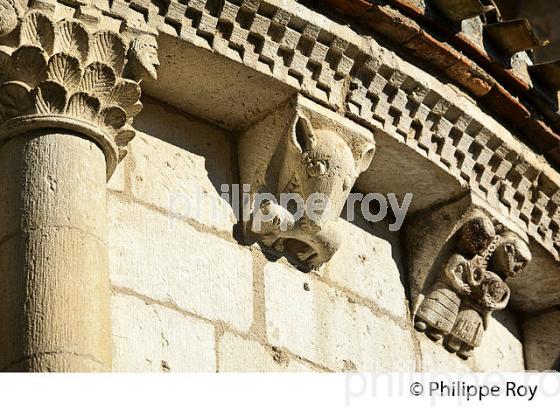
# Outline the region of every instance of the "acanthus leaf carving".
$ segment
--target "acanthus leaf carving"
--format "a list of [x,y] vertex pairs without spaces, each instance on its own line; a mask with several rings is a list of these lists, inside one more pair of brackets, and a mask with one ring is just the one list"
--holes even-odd
[[37,11],[32,11],[24,17],[20,30],[20,46],[27,45],[39,47],[50,55],[53,51],[55,40],[55,24],[49,17],[42,13]]
[[114,129],[116,133],[120,129],[126,125],[126,112],[122,108],[115,106],[110,106],[103,109],[100,113],[100,123],[107,127]]
[[32,104],[32,99],[30,95],[31,89],[24,83],[16,81],[9,81],[11,82],[6,82],[0,85],[0,121],[5,121],[15,117],[22,112],[27,112],[30,108]]
[[90,45],[89,36],[86,28],[82,23],[75,21],[64,21],[57,27],[54,45],[54,53],[63,53],[68,54],[77,58],[81,61],[87,61],[90,51]]
[[0,37],[3,37],[11,33],[17,27],[18,21],[18,12],[17,5],[16,1],[11,0],[0,0]]
[[116,74],[112,68],[100,62],[95,62],[85,67],[83,75],[80,84],[80,91],[92,94],[97,96],[104,101],[105,97],[111,93],[116,83]]
[[91,58],[93,61],[105,64],[113,69],[116,75],[121,76],[124,67],[127,47],[126,47],[122,38],[115,33],[103,30],[94,34],[92,38],[92,53]]
[[[134,136],[133,119],[141,110],[141,91],[139,83],[146,76],[155,78],[159,61],[157,57],[157,41],[150,33],[133,38],[125,33],[115,32],[96,25],[85,25],[78,20],[67,18],[59,21],[37,10],[29,10],[26,14],[15,10],[10,0],[0,0],[0,37],[13,32],[18,35],[17,44],[0,42],[0,87],[5,91],[0,99],[0,122],[10,121],[9,133],[17,133],[17,120],[26,121],[27,128],[34,122],[48,126],[60,125],[63,129],[66,120],[72,129],[84,124],[84,132],[95,133],[95,138],[106,152],[108,172],[108,177],[126,153],[125,147]],[[16,23],[12,24],[14,14]]]
[[101,104],[98,98],[92,96],[86,93],[82,92],[77,92],[71,96],[69,100],[68,105],[65,111],[68,115],[93,121],[99,115]]
[[46,78],[46,70],[48,55],[44,50],[36,46],[28,46],[20,46],[12,55],[11,63],[12,67],[10,71],[13,75],[12,79],[26,83],[32,88],[36,87]]
[[36,113],[41,114],[62,114],[65,110],[68,99],[68,94],[66,89],[59,83],[52,81],[44,81],[35,88],[33,93]]
[[51,57],[47,66],[47,78],[50,80],[65,84],[69,92],[73,93],[78,91],[83,74],[83,72],[81,68],[79,59],[68,54],[64,53],[58,53]]

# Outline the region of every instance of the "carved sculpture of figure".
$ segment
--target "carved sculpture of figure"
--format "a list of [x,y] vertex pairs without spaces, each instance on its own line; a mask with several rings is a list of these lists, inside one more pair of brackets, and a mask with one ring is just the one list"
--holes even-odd
[[[265,246],[270,246],[279,251],[288,250],[309,268],[316,268],[330,259],[339,247],[340,239],[332,224],[338,218],[344,206],[345,201],[356,179],[370,164],[376,148],[372,142],[363,142],[358,149],[352,150],[347,142],[334,131],[323,129],[314,130],[309,120],[302,116],[298,115],[293,125],[287,144],[278,180],[276,196],[282,193],[297,193],[305,202],[313,194],[323,195],[328,201],[325,207],[315,210],[313,219],[306,211],[302,217],[294,220],[293,215],[294,209],[285,209],[280,205],[268,201],[263,203],[259,212],[253,215],[252,231],[259,236]],[[258,215],[269,215],[266,222]]]
[[150,78],[156,81],[157,77],[157,70],[160,66],[160,62],[158,56],[158,47],[156,39],[152,36],[148,35],[142,35],[133,41],[128,56],[128,64],[133,78],[138,82],[144,79]]
[[[479,266],[475,267],[475,273],[470,283],[471,293],[463,298],[457,318],[450,335],[447,345],[449,349],[465,359],[471,356],[473,349],[480,345],[484,332],[487,328],[490,316],[493,311],[504,309],[509,301],[510,290],[505,281],[508,277],[514,277],[526,266],[531,259],[531,254],[526,244],[513,233],[509,232],[497,237],[495,245],[489,248],[488,257],[484,258]],[[491,265],[495,273],[486,269],[487,259],[490,259]]]
[[486,216],[476,216],[466,222],[461,229],[457,252],[450,257],[443,269],[442,275],[436,281],[431,291],[422,303],[415,316],[415,328],[420,331],[425,331],[428,336],[434,340],[440,340],[451,332],[458,316],[463,298],[472,292],[472,287],[476,282],[476,275],[480,265],[484,263],[484,255],[495,237],[495,231],[492,222]]
[[528,264],[531,260],[532,256],[527,244],[512,232],[506,232],[500,236],[495,252],[493,254],[489,264],[492,271],[495,272],[503,278],[516,277]]
[[507,305],[510,295],[510,291],[507,285],[499,276],[492,272],[488,271],[479,271],[476,278],[471,285],[472,293],[465,296],[462,300],[456,321],[451,331],[447,343],[447,347],[450,351],[455,352],[462,358],[466,359],[471,356],[474,348],[480,346],[483,334],[487,328],[490,315],[492,311],[504,309]]

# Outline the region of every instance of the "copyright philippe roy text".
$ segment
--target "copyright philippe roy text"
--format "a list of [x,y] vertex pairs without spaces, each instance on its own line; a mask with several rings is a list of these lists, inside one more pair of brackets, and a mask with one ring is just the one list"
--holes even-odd
[[487,397],[515,397],[524,398],[531,402],[534,399],[539,387],[538,385],[529,385],[519,384],[515,382],[505,382],[505,385],[477,385],[464,382],[454,382],[432,381],[426,384],[415,382],[411,384],[410,391],[412,395],[417,396],[426,395],[432,397],[458,397],[463,398],[467,401],[476,400],[481,401]]
[[550,399],[557,400],[560,395],[560,374],[556,372],[547,372],[503,373],[497,372],[475,373],[417,373],[413,370],[397,373],[359,372],[347,373],[345,377],[345,402],[346,406],[378,398],[414,398],[414,400],[427,400],[434,405],[441,401],[452,401],[458,404],[470,402],[483,402],[488,399],[499,398],[531,402],[537,399]]

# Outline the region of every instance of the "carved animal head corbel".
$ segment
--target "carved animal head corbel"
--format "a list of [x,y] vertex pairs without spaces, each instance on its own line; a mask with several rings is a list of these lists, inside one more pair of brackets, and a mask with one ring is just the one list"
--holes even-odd
[[[252,194],[267,193],[275,199],[260,204],[252,203],[252,220],[246,232],[264,245],[288,257],[291,261],[308,268],[317,268],[329,260],[340,247],[341,240],[336,223],[344,207],[347,198],[358,176],[369,167],[375,152],[375,144],[371,133],[346,119],[325,112],[323,108],[298,96],[295,104],[289,103],[256,124],[240,138],[240,165],[242,184],[250,184]],[[282,197],[297,197],[297,201],[282,202]]]
[[304,115],[297,113],[287,141],[287,150],[279,183],[280,192],[294,192],[300,194],[306,202],[312,195],[321,196],[328,200],[328,206],[324,213],[324,217],[310,222],[320,225],[326,225],[329,221],[339,217],[349,193],[359,175],[369,167],[375,152],[375,144],[371,141],[355,141],[353,147],[335,131],[327,128],[314,128],[309,119]]

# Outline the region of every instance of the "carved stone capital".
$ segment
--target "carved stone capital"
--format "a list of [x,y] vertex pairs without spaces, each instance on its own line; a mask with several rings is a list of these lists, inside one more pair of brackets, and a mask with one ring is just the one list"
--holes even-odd
[[492,312],[506,308],[512,295],[508,281],[523,274],[532,257],[527,244],[518,234],[510,230],[479,207],[462,200],[415,218],[418,222],[409,227],[407,234],[407,243],[411,268],[410,276],[415,326],[417,330],[424,332],[434,341],[442,341],[447,349],[465,359],[471,356],[473,350],[480,345]]
[[[250,187],[251,198],[248,205],[251,220],[245,230],[248,238],[255,238],[268,248],[309,269],[317,268],[332,258],[342,240],[334,225],[357,178],[371,163],[375,150],[375,143],[371,132],[341,117],[336,116],[305,98],[300,97],[278,109],[253,126],[240,138],[239,154],[241,181]],[[262,194],[265,201],[261,201],[258,194]]]
[[65,129],[87,136],[96,142],[104,152],[107,164],[107,177],[111,176],[117,164],[126,154],[126,146],[136,133],[132,125],[134,117],[142,110],[140,81],[144,78],[156,78],[156,71],[159,65],[156,39],[150,35],[132,36],[107,29],[100,23],[87,25],[76,19],[65,18],[61,20],[37,10],[29,10],[20,17],[12,0],[0,0],[0,38],[0,66],[0,139],[6,139],[34,129],[43,128]]
[[9,34],[16,28],[18,23],[18,19],[23,12],[22,8],[18,1],[19,0],[0,0],[0,38],[5,36]]

